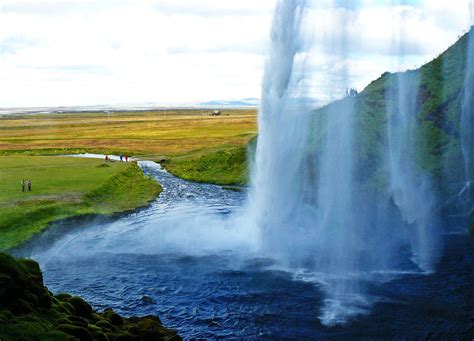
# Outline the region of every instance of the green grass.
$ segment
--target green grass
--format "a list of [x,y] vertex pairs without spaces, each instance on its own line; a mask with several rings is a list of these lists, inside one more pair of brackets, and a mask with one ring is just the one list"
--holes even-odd
[[[396,100],[400,91],[400,81],[409,89],[409,93],[416,94],[416,106],[412,119],[415,124],[414,138],[415,142],[411,151],[418,167],[433,180],[440,192],[448,196],[454,195],[452,185],[463,181],[463,160],[460,145],[460,128],[461,104],[464,93],[464,82],[467,71],[466,60],[469,38],[467,33],[443,53],[419,69],[396,73],[385,73],[366,87],[356,99],[346,99],[332,103],[315,112],[314,145],[317,149],[325,134],[324,128],[327,115],[338,110],[338,106],[346,101],[354,101],[355,117],[354,142],[355,177],[364,188],[384,191],[387,175],[384,166],[384,158],[388,147],[386,133],[390,115],[395,115],[399,104]],[[470,35],[474,34],[472,29]]]
[[190,181],[210,183],[222,185],[245,185],[248,181],[248,151],[255,147],[255,139],[245,146],[224,146],[212,151],[206,150],[202,152],[169,159],[164,164],[167,170],[174,175]]
[[[134,209],[146,205],[149,201],[157,196],[161,190],[160,185],[152,179],[145,177],[139,167],[133,163],[110,162],[106,164],[101,160],[59,157],[23,156],[0,156],[0,231],[1,235],[0,244],[0,250],[5,250],[17,246],[43,230],[50,223],[56,220],[87,214],[96,214],[109,215],[115,213]],[[32,179],[32,192],[21,192],[20,179]]]

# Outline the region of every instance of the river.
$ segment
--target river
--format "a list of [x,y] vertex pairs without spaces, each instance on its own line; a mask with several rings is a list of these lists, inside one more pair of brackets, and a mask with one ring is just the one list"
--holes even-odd
[[81,228],[65,230],[52,242],[39,238],[31,248],[22,253],[39,261],[44,272],[45,283],[54,293],[67,292],[86,298],[97,310],[109,307],[126,316],[151,314],[160,316],[165,325],[175,329],[186,339],[311,339],[424,338],[429,336],[443,338],[473,338],[474,328],[474,239],[462,233],[445,234],[446,248],[435,272],[430,274],[411,272],[396,276],[381,275],[380,280],[367,282],[368,296],[375,298],[370,310],[343,324],[327,326],[320,323],[321,308],[324,298],[321,282],[312,280],[310,275],[296,271],[287,271],[273,260],[259,256],[253,241],[259,237],[250,229],[243,227],[236,229],[233,225],[246,223],[235,219],[245,202],[246,193],[227,190],[215,185],[191,183],[172,176],[158,165],[151,162],[139,162],[142,169],[162,184],[164,191],[149,208],[125,216],[114,221],[91,221]]

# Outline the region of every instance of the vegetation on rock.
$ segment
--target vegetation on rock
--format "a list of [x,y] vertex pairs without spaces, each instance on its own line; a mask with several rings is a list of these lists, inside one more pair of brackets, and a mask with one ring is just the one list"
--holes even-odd
[[110,308],[101,313],[97,312],[86,302],[80,298],[66,294],[53,295],[44,285],[41,271],[38,264],[32,260],[22,259],[16,259],[4,253],[0,253],[0,339],[6,341],[29,340],[182,340],[175,331],[165,328],[161,323],[158,317],[153,316],[124,318],[117,314]]
[[[418,69],[397,73],[385,73],[366,87],[356,98],[348,98],[329,104],[315,112],[315,126],[324,126],[325,116],[337,110],[339,103],[352,100],[355,109],[356,123],[354,139],[355,145],[354,155],[356,164],[355,172],[358,183],[365,187],[379,190],[383,188],[387,177],[383,168],[382,158],[386,155],[388,141],[384,138],[389,118],[397,109],[397,99],[402,83],[415,94],[416,100],[415,114],[413,118],[416,122],[416,144],[414,152],[417,165],[435,181],[437,191],[444,197],[454,196],[460,188],[460,184],[463,180],[463,160],[460,145],[460,125],[461,105],[464,95],[465,77],[467,70],[466,62],[469,40],[474,31],[470,31],[446,51],[430,62]],[[315,129],[314,144],[315,148],[323,141],[324,131],[320,129]]]

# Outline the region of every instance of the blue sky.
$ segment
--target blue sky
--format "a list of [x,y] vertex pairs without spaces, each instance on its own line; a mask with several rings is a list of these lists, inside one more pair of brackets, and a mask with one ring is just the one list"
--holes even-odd
[[[259,97],[262,72],[267,52],[274,0],[7,0],[0,0],[0,107],[83,105],[132,103],[183,104],[219,99],[234,99]],[[307,28],[311,40],[308,49],[312,79],[310,95],[324,101],[339,96],[344,85],[362,88],[383,72],[416,67],[433,58],[451,44],[470,26],[470,0],[445,1],[441,0],[399,1],[363,0],[321,0],[308,15]],[[349,30],[349,43],[342,59],[340,52],[331,50],[330,45],[337,46],[342,34],[338,22]],[[337,81],[341,69],[349,70],[349,76],[344,84]],[[404,45],[405,56],[400,55],[399,45]],[[321,9],[321,3],[326,4],[326,9]]]

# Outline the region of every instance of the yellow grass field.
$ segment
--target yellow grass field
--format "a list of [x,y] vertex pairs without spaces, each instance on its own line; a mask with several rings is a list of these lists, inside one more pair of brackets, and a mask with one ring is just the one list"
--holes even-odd
[[69,151],[84,151],[145,156],[153,158],[182,155],[189,153],[215,149],[221,146],[236,146],[246,144],[256,133],[256,110],[223,110],[221,116],[209,116],[210,110],[164,110],[141,112],[115,112],[11,115],[0,116],[0,153],[8,154],[15,151],[57,152],[62,150]]

